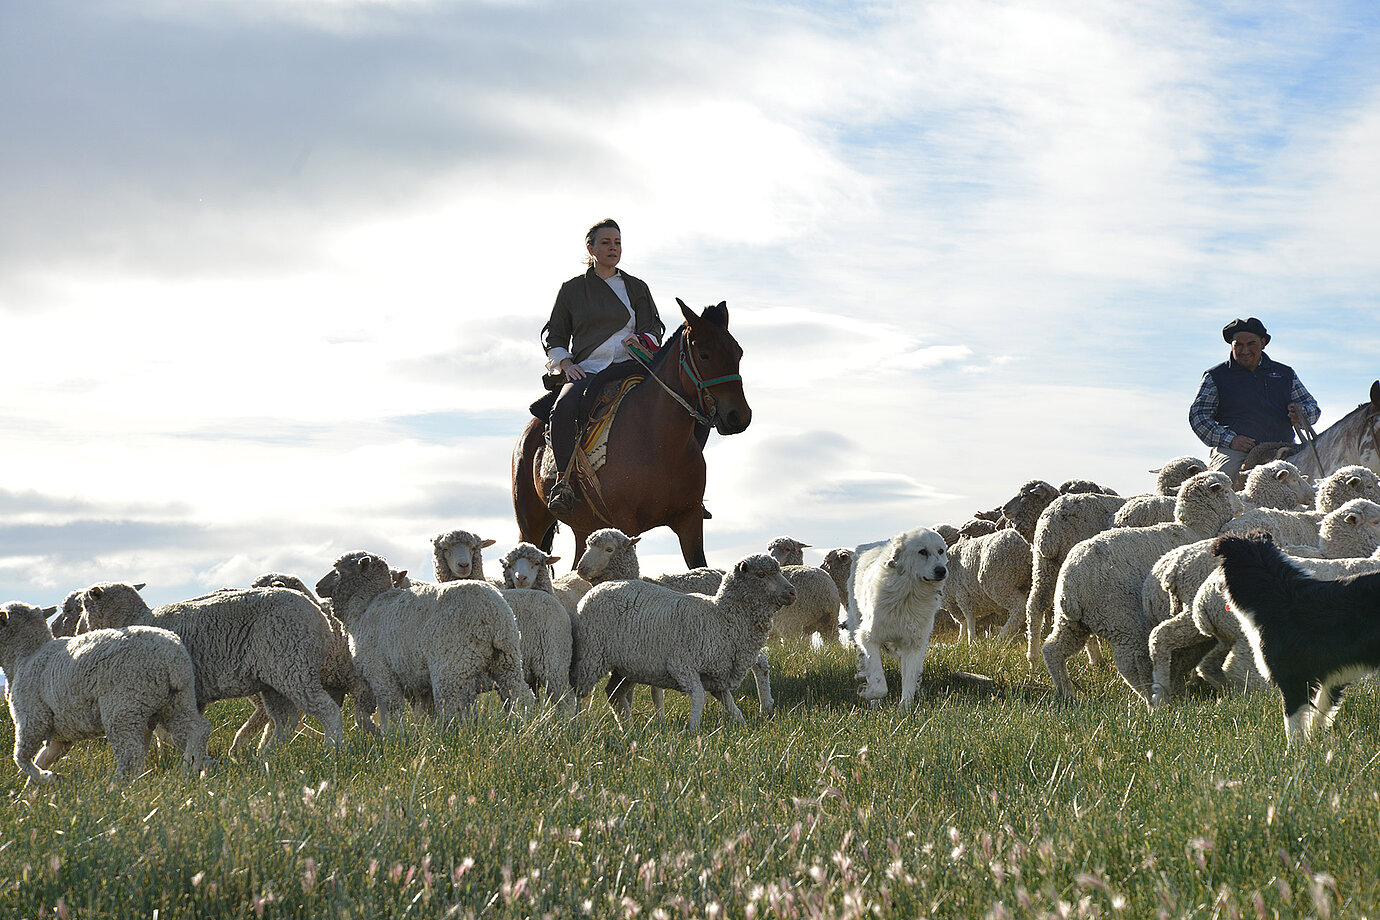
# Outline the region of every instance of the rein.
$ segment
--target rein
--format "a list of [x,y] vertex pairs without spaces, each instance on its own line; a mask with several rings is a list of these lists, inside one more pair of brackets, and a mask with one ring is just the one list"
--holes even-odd
[[682,331],[680,343],[681,348],[680,366],[695,386],[699,411],[695,408],[658,376],[654,372],[650,364],[634,352],[630,352],[636,361],[648,371],[649,376],[653,379],[698,423],[707,427],[712,426],[712,418],[716,409],[716,402],[711,394],[707,392],[708,388],[723,383],[743,380],[740,374],[729,374],[708,380],[704,380],[695,364],[689,345],[689,328]]

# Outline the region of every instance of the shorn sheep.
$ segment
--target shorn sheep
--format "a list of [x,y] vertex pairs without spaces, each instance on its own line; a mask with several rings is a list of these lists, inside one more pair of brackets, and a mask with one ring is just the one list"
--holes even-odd
[[725,577],[714,597],[679,592],[641,580],[615,580],[594,587],[580,603],[581,630],[574,671],[577,694],[587,696],[599,680],[611,672],[624,676],[621,682],[610,682],[610,703],[626,719],[630,712],[630,694],[634,683],[678,690],[691,696],[691,711],[687,729],[693,733],[699,729],[706,691],[718,699],[738,724],[746,723],[732,696],[765,645],[776,611],[795,600],[795,592],[772,557],[762,554],[741,559]]
[[857,547],[857,561],[850,584],[849,626],[859,650],[859,676],[866,682],[860,692],[864,699],[879,701],[888,694],[882,663],[883,649],[900,659],[902,682],[900,706],[909,710],[923,675],[924,661],[947,575],[948,547],[940,533],[924,527],[904,532],[884,542]]
[[1149,633],[1153,626],[1141,606],[1143,585],[1156,561],[1174,547],[1213,536],[1241,510],[1241,502],[1227,477],[1219,472],[1196,473],[1179,488],[1174,523],[1141,528],[1113,528],[1073,547],[1061,569],[1056,588],[1054,629],[1042,648],[1045,662],[1057,692],[1068,697],[1075,693],[1067,671],[1067,660],[1085,646],[1090,636],[1100,637],[1110,643],[1114,663],[1121,676],[1149,705],[1152,679],[1148,648]]
[[280,588],[228,589],[151,610],[132,585],[105,582],[88,588],[82,598],[85,624],[92,628],[150,625],[164,627],[177,635],[186,647],[196,672],[196,700],[199,710],[218,700],[260,694],[276,731],[264,753],[290,740],[303,711],[319,721],[327,739],[336,747],[343,742],[341,707],[323,688],[322,675],[331,642],[330,627],[318,606],[296,591]]
[[197,709],[193,663],[182,642],[167,630],[142,626],[119,629],[100,629],[70,638],[54,638],[46,619],[46,611],[16,602],[0,605],[0,664],[7,678],[6,693],[15,729],[14,760],[32,781],[48,784],[59,778],[49,769],[77,740],[105,736],[116,758],[115,779],[124,781],[143,772],[151,728],[164,725],[184,752],[185,763],[199,773],[208,763],[206,753],[211,726]]
[[317,585],[317,593],[333,598],[333,607],[349,630],[354,663],[375,694],[381,725],[387,729],[407,698],[430,694],[443,724],[470,708],[476,696],[479,676],[487,674],[506,698],[526,708],[536,701],[523,679],[519,633],[514,613],[496,588],[482,581],[466,580],[444,585],[418,585],[405,589],[394,588],[386,559],[359,550],[341,556]]

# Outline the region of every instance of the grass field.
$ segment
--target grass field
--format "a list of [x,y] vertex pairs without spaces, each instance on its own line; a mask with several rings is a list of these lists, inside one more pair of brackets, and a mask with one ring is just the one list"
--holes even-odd
[[[67,778],[57,789],[25,787],[17,768],[0,771],[9,806],[0,822],[0,917],[645,917],[1359,917],[1380,912],[1380,738],[1374,687],[1358,687],[1323,742],[1286,755],[1277,696],[1197,697],[1151,714],[1113,674],[1079,660],[1072,668],[1086,695],[1069,704],[1051,698],[1046,675],[1031,676],[1016,645],[933,647],[918,708],[903,715],[894,700],[871,710],[855,696],[852,653],[795,643],[770,649],[778,713],[761,719],[748,681],[740,697],[749,725],[729,725],[711,700],[699,736],[685,736],[686,700],[672,693],[663,719],[640,690],[634,726],[620,731],[601,696],[574,721],[547,710],[521,723],[487,701],[479,719],[442,733],[424,723],[379,743],[351,732],[338,756],[305,732],[268,760],[222,757],[247,705],[227,702],[211,708],[217,770],[201,780],[183,775],[179,758],[164,750],[151,757],[149,775],[112,789],[113,760],[104,742],[85,742],[57,767]],[[977,690],[957,672],[990,674],[996,686]],[[0,718],[0,744],[12,746],[12,724]]]

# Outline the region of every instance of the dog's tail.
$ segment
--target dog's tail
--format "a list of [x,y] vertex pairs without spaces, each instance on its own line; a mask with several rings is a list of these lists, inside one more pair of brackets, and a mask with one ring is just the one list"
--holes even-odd
[[1309,577],[1279,550],[1267,532],[1256,529],[1243,536],[1223,535],[1213,540],[1211,551],[1219,560],[1234,612],[1256,621],[1267,611],[1285,611],[1290,606],[1302,580]]

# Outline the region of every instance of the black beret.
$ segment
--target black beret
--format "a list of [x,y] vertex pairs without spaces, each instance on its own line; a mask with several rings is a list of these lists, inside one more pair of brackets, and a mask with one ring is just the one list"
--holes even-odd
[[1268,340],[1269,336],[1263,324],[1258,318],[1252,317],[1245,320],[1238,318],[1227,324],[1222,331],[1224,341],[1231,343],[1236,334],[1243,331],[1254,334],[1264,340]]

